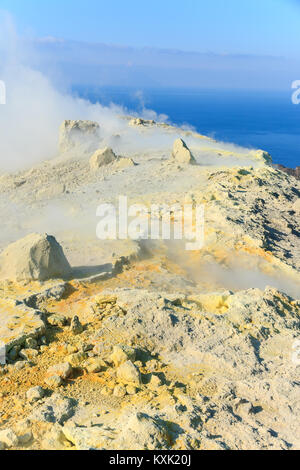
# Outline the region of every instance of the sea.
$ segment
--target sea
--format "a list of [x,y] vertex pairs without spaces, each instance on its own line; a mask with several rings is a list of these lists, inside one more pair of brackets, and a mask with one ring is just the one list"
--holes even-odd
[[142,114],[145,109],[152,110],[159,116],[165,114],[168,118],[168,122],[178,125],[191,126],[198,132],[220,141],[234,143],[245,147],[266,150],[271,154],[274,163],[278,163],[293,168],[300,165],[300,106],[292,103],[292,90],[282,91],[226,90],[167,88],[100,87],[77,86],[73,88],[73,93],[94,103],[98,102],[107,106],[113,103],[122,107],[129,113],[134,113]]

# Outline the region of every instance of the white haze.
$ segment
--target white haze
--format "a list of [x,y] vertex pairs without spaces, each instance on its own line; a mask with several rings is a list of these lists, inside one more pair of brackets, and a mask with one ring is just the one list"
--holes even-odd
[[[6,171],[28,168],[43,160],[52,158],[57,154],[58,142],[58,129],[64,119],[87,119],[99,122],[101,126],[103,137],[122,132],[128,124],[118,116],[126,114],[126,110],[113,104],[107,108],[98,103],[94,105],[88,101],[61,92],[55,88],[49,79],[38,70],[33,69],[30,65],[30,56],[34,57],[34,51],[24,50],[22,41],[18,38],[11,19],[8,15],[2,14],[0,18],[0,51],[2,59],[0,66],[0,79],[5,82],[7,91],[6,104],[0,107],[0,169]],[[154,112],[145,110],[145,117],[160,119]]]

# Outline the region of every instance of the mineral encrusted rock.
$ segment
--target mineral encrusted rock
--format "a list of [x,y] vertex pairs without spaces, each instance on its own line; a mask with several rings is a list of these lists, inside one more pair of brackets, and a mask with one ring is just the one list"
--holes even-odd
[[54,237],[46,234],[39,234],[35,233],[29,235],[24,238],[13,243],[6,248],[1,255],[0,264],[0,278],[18,281],[25,281],[32,280],[45,281],[54,278],[65,278],[70,276],[71,270],[70,266],[65,256],[61,246]]

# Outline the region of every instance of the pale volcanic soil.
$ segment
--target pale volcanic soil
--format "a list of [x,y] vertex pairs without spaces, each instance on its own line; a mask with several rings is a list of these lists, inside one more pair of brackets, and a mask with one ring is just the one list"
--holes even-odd
[[[0,340],[6,344],[6,365],[0,368],[0,449],[173,449],[177,450],[248,449],[300,449],[299,355],[300,297],[300,181],[272,167],[268,153],[224,144],[192,132],[153,122],[127,119],[130,139],[136,138],[137,150],[125,150],[126,135],[113,136],[109,142],[101,140],[101,122],[99,138],[88,147],[70,141],[66,125],[61,131],[60,154],[32,168],[0,176],[1,250],[30,233],[51,234],[62,247],[71,268],[63,279],[18,278],[14,273],[26,259],[24,253],[12,250],[0,262]],[[201,251],[185,251],[184,242],[116,240],[101,241],[96,238],[96,208],[101,202],[117,204],[119,195],[128,196],[128,204],[205,204],[205,245]],[[181,160],[170,155],[176,138],[183,138],[195,161],[184,151]],[[117,158],[99,151],[91,168],[89,160],[94,151],[111,146]],[[81,123],[83,134],[98,136],[88,123]],[[38,255],[31,249],[30,255],[35,261]]]

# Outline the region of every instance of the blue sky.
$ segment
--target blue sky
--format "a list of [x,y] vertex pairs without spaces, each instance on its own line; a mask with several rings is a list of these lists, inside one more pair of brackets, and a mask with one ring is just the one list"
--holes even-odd
[[[68,88],[74,85],[154,87],[186,87],[280,89],[289,91],[293,81],[300,78],[300,0],[153,0],[149,1],[133,0],[0,0],[0,18],[2,10],[9,12],[18,32],[21,60],[28,56],[32,65]],[[9,41],[5,28],[0,23],[0,51],[3,46],[13,55],[11,51],[19,48],[7,47]],[[12,45],[16,39],[12,33]]]
[[148,1],[136,0],[21,0],[0,0],[0,8],[11,12],[21,33],[32,36],[41,37],[50,36],[88,42],[96,42],[137,47],[145,46],[206,52],[211,51],[220,54],[228,53],[270,55],[280,55],[288,57],[300,57],[300,2],[296,0],[155,0]]

